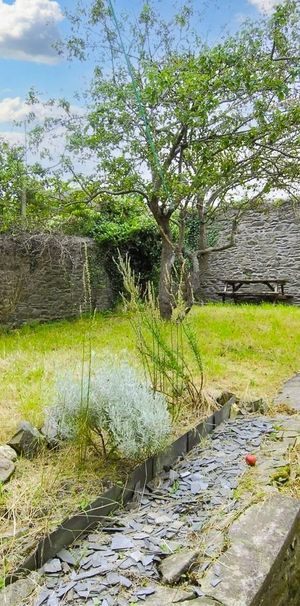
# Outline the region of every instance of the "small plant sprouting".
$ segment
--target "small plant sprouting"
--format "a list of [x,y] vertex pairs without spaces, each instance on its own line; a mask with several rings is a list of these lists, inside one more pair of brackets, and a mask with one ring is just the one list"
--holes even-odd
[[171,493],[174,494],[178,491],[180,487],[179,481],[177,478],[173,483],[171,489]]

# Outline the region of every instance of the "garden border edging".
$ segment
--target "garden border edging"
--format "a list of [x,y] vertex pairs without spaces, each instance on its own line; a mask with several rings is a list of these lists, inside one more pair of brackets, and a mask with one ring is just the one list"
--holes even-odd
[[70,545],[81,535],[106,519],[120,504],[125,505],[133,498],[137,484],[144,486],[161,472],[164,468],[172,465],[180,456],[184,456],[198,444],[200,439],[206,436],[230,416],[231,407],[236,401],[234,394],[220,409],[216,411],[201,423],[178,438],[163,451],[149,458],[130,473],[124,485],[114,485],[95,500],[84,510],[68,518],[49,534],[40,540],[35,550],[16,571],[7,576],[6,585],[14,582],[31,571],[39,569],[48,560],[53,557],[62,549]]

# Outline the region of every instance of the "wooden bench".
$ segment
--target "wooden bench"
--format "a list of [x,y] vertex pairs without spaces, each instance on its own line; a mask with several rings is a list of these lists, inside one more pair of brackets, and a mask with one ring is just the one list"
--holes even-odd
[[[239,278],[237,279],[228,279],[224,280],[224,289],[222,292],[218,292],[218,295],[222,297],[222,301],[225,303],[227,298],[233,299],[234,303],[243,302],[271,302],[275,304],[278,302],[287,302],[293,300],[293,295],[285,293],[285,286],[289,280],[283,279],[249,279]],[[241,291],[242,287],[249,285],[262,285],[266,286],[268,290],[262,291]]]

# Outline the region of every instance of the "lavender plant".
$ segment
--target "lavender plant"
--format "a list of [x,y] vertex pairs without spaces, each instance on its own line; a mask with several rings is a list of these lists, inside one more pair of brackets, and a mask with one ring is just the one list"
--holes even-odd
[[100,367],[88,377],[77,379],[70,375],[66,375],[60,378],[56,385],[54,402],[46,411],[45,431],[53,437],[63,440],[80,441],[82,431],[88,438],[89,443],[97,449],[101,444],[103,452],[107,454],[108,449],[116,449],[123,457],[137,459],[147,454],[152,454],[163,446],[170,431],[170,419],[164,395],[153,392],[151,387],[140,378],[135,370],[125,363],[117,364],[112,361]]
[[149,384],[140,379],[135,369],[124,363],[118,366],[112,364],[108,365],[99,372],[92,382],[92,393],[100,395],[105,405],[105,413],[108,420],[107,428],[112,441],[120,453],[129,458],[136,458],[144,454],[150,454],[160,449],[166,440],[171,428],[170,419],[165,398],[162,394],[154,392]]

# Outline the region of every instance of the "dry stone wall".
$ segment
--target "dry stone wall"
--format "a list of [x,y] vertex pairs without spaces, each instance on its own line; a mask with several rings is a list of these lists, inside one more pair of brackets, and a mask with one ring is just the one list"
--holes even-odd
[[91,302],[93,309],[106,310],[112,305],[112,289],[97,246],[93,241],[87,238],[49,236],[45,235],[33,235],[24,234],[17,237],[5,235],[0,237],[0,323],[16,326],[27,322],[38,321],[47,321],[77,316],[90,308]]
[[[279,206],[257,211],[250,211],[244,215],[238,228],[235,246],[222,252],[207,254],[201,260],[202,280],[201,278],[200,298],[205,301],[221,299],[217,293],[223,289],[222,279],[243,277],[256,278],[285,278],[289,281],[285,293],[294,295],[293,303],[300,305],[300,209],[289,202]],[[231,228],[230,216],[226,215],[214,227],[214,233],[217,233],[217,244],[223,244],[228,240]]]

